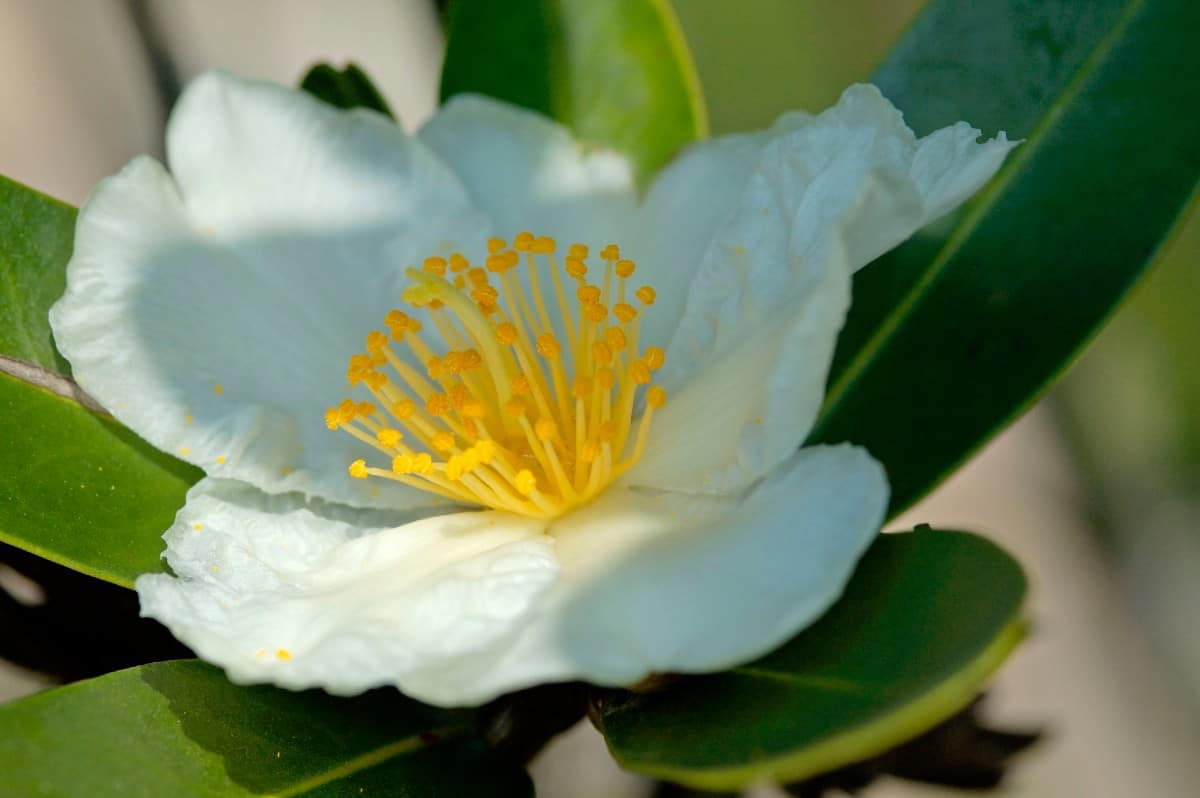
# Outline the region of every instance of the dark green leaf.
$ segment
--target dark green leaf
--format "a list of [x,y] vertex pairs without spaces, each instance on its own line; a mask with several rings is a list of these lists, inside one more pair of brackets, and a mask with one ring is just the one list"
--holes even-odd
[[1033,4],[1019,0],[934,0],[879,69],[874,79],[920,134],[961,119],[1026,139],[991,185],[954,220],[909,242],[857,275],[849,322],[840,339],[823,416],[812,436],[814,442],[850,440],[865,446],[888,467],[894,511],[911,504],[1038,396],[1112,310],[1146,266],[1196,186],[1200,170],[1200,114],[1180,112],[1200,106],[1200,82],[1190,78],[1195,68],[1195,31],[1200,30],[1200,6],[1187,0],[1054,0]]
[[764,659],[713,676],[691,677],[659,693],[618,693],[602,703],[597,718],[615,758],[629,770],[706,789],[731,789],[761,780],[794,781],[881,753],[928,730],[969,704],[986,680],[1021,639],[1025,629],[1020,612],[1027,584],[1019,566],[997,546],[971,534],[923,529],[906,535],[883,535],[865,555],[840,601],[818,623]]
[[544,113],[572,127],[582,139],[629,154],[643,178],[651,174],[683,145],[707,133],[704,107],[691,57],[673,12],[666,0],[616,0],[600,3],[589,0],[456,0],[451,9],[446,58],[441,81],[442,100],[461,92],[485,94]]
[[76,210],[67,205],[0,176],[0,355],[18,359],[63,374],[69,373],[69,365],[55,350],[47,316],[50,306],[63,292],[65,285],[65,265],[72,251]]
[[345,109],[358,108],[368,108],[393,118],[394,115],[381,94],[366,75],[356,64],[348,63],[342,70],[325,63],[320,63],[310,69],[301,81],[301,88],[319,99],[336,107]]
[[164,545],[160,537],[182,505],[186,489],[201,476],[199,471],[150,447],[117,422],[72,400],[4,374],[0,374],[0,477],[0,540],[77,570],[128,587],[138,574],[164,569],[159,557]]
[[220,671],[192,660],[146,665],[46,692],[0,708],[0,766],[5,794],[26,796],[45,795],[85,798],[187,796],[421,796],[532,796],[529,778],[518,767],[499,761],[472,731],[472,715],[429,708],[385,689],[357,699],[340,699],[315,691],[296,693],[268,687],[236,687]]

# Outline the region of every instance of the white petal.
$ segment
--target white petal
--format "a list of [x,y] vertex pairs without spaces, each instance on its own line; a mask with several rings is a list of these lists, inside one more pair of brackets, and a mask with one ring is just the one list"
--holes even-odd
[[420,132],[418,137],[451,166],[466,186],[477,206],[490,217],[498,234],[509,238],[523,230],[558,238],[563,246],[577,241],[598,248],[618,238],[630,226],[636,204],[636,190],[631,166],[625,158],[613,152],[591,148],[575,140],[567,128],[533,112],[480,96],[460,95],[451,99]]
[[169,124],[169,149],[176,181],[151,159],[138,159],[98,187],[80,213],[67,291],[50,315],[57,342],[84,388],[142,437],[216,475],[244,480],[270,492],[299,491],[337,501],[385,506],[428,505],[431,496],[396,485],[372,485],[347,477],[346,465],[372,451],[346,435],[325,429],[321,412],[344,396],[346,360],[401,296],[404,266],[454,246],[455,231],[478,238],[487,232],[455,177],[416,141],[376,114],[339,112],[300,93],[212,73],[190,84]]
[[578,678],[604,685],[628,685],[656,672],[715,672],[769,652],[815,620],[838,598],[858,559],[878,531],[887,503],[887,483],[880,466],[861,449],[842,446],[807,448],[741,502],[715,498],[700,499],[667,493],[611,492],[586,509],[565,517],[551,527],[562,572],[537,617],[484,677],[487,693],[498,693],[539,682]]
[[628,477],[636,484],[675,490],[735,493],[772,470],[803,442],[822,404],[825,378],[847,305],[849,274],[897,244],[981,186],[999,166],[1010,145],[1003,137],[977,145],[978,132],[961,124],[918,141],[895,108],[870,85],[849,88],[835,107],[813,119],[796,119],[758,151],[757,162],[728,218],[717,228],[691,280],[686,306],[667,350],[667,364],[658,378],[672,397],[655,421],[650,453]]
[[463,513],[430,518],[391,529],[361,528],[319,516],[307,509],[273,506],[260,494],[232,493],[202,482],[167,533],[167,558],[177,576],[147,575],[136,581],[144,615],[160,620],[204,659],[222,666],[239,683],[272,683],[294,689],[321,687],[336,694],[353,694],[379,685],[394,685],[418,699],[441,704],[479,703],[487,699],[478,677],[513,639],[559,573],[543,523],[502,513]]

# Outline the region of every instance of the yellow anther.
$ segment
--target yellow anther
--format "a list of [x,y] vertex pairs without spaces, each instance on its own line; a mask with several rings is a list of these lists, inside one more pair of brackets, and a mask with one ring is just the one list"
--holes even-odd
[[352,399],[344,399],[338,406],[339,418],[343,424],[354,420],[357,416],[357,411],[358,405]]
[[375,405],[369,402],[361,402],[356,405],[356,412],[357,416],[362,417],[373,415],[376,411]]
[[550,254],[555,252],[557,245],[554,238],[546,236],[541,236],[534,241],[532,247],[532,252],[540,254]]
[[583,312],[584,316],[589,320],[595,323],[603,323],[607,318],[608,314],[608,310],[606,306],[597,302],[584,305]]
[[495,331],[498,341],[505,346],[511,345],[517,340],[518,334],[515,326],[510,323],[505,322],[497,326]]
[[392,410],[392,414],[397,418],[403,421],[412,417],[416,411],[417,407],[416,403],[410,399],[405,399],[396,403]]
[[609,347],[615,352],[620,352],[625,350],[628,345],[628,340],[623,330],[618,327],[610,327],[605,330],[605,340]]
[[665,361],[665,353],[663,349],[657,346],[651,346],[646,349],[642,360],[650,370],[656,370],[662,367]]
[[568,257],[581,260],[586,259],[589,253],[589,249],[587,246],[580,243],[572,243],[568,249]]
[[612,368],[608,366],[602,366],[595,371],[595,379],[596,383],[602,390],[607,391],[612,389],[615,383],[615,374]]
[[490,285],[482,285],[473,289],[470,295],[472,299],[481,304],[488,303],[495,303],[499,296],[499,291]]
[[510,267],[510,261],[505,253],[498,253],[487,256],[485,260],[485,264],[489,272],[498,273],[502,273]]
[[351,463],[348,468],[348,472],[351,477],[357,479],[366,479],[368,475],[367,467],[364,460],[358,459]]
[[592,380],[585,376],[577,376],[573,382],[572,392],[574,397],[578,399],[586,399],[591,396],[593,385]]
[[665,389],[658,385],[654,385],[647,390],[646,397],[646,402],[648,407],[656,409],[663,407],[666,400],[666,394]]
[[324,414],[324,419],[326,424],[329,429],[334,430],[340,428],[341,422],[339,412],[337,408],[328,408]]
[[444,305],[443,301],[435,298],[436,299],[431,299],[428,303],[428,307],[432,310],[436,310],[441,309]]
[[366,338],[365,344],[368,352],[376,352],[382,349],[388,345],[388,339],[385,334],[377,330],[370,332]]
[[604,342],[598,341],[592,344],[592,357],[595,362],[602,365],[607,365],[612,363],[613,359],[613,352],[610,346]]
[[477,349],[471,348],[462,352],[463,364],[463,370],[470,371],[483,367],[483,357]]
[[618,431],[615,423],[611,421],[606,421],[599,426],[598,433],[599,440],[602,442],[610,442],[615,440]]
[[412,455],[407,454],[403,454],[393,458],[391,465],[393,472],[399,474],[407,474],[412,472],[414,459]]
[[378,389],[388,382],[386,375],[377,371],[373,371],[364,375],[362,381],[369,387],[373,389]]
[[468,438],[479,438],[479,426],[475,420],[471,418],[464,418],[462,421],[462,426]]
[[650,286],[642,286],[635,291],[636,297],[645,305],[649,306],[654,304],[656,297],[656,291]]
[[466,470],[464,466],[463,458],[459,455],[453,455],[446,463],[444,472],[447,479],[454,481],[460,479]]
[[534,426],[535,432],[539,440],[546,441],[554,440],[558,434],[557,426],[553,420],[547,417],[543,417],[538,419]]
[[630,260],[623,259],[618,261],[615,266],[615,271],[618,276],[622,278],[628,278],[635,272],[636,266],[634,262]]
[[428,413],[435,417],[439,417],[449,412],[452,406],[450,398],[446,394],[440,393],[433,393],[428,396],[425,401],[425,408]]
[[447,373],[446,365],[444,359],[435,355],[429,358],[425,364],[428,376],[432,379],[439,379]]
[[528,394],[531,390],[531,385],[527,376],[523,374],[517,374],[510,380],[510,389],[513,394],[519,396]]
[[587,273],[587,267],[581,258],[572,257],[568,257],[565,262],[565,268],[569,276],[576,279],[583,279]]
[[447,264],[446,260],[440,257],[429,257],[424,260],[423,269],[426,272],[438,275],[445,275],[447,268]]
[[507,244],[505,240],[501,238],[493,237],[488,239],[487,244],[487,249],[489,254],[495,254],[507,248]]
[[602,293],[600,287],[593,285],[584,285],[579,288],[576,293],[578,299],[581,303],[588,304],[599,302]]
[[458,375],[462,372],[461,356],[459,352],[451,350],[443,357],[442,362],[446,373],[450,375]]
[[553,334],[548,332],[540,334],[536,341],[536,347],[539,354],[548,359],[557,358],[561,353],[561,347],[558,341]]
[[455,253],[449,256],[449,267],[452,273],[459,273],[465,270],[469,267],[469,262],[464,256],[459,253]]
[[475,399],[469,399],[465,401],[460,409],[460,414],[467,419],[479,419],[486,417],[486,408],[483,402]]
[[478,452],[473,447],[464,452],[461,456],[464,469],[468,473],[478,468],[481,462]]
[[599,454],[599,443],[593,439],[586,440],[580,450],[580,457],[583,462],[590,463],[594,461]]
[[488,285],[489,280],[487,272],[484,268],[474,267],[467,272],[467,277],[474,286],[478,287]]
[[510,417],[517,418],[523,417],[526,413],[527,408],[523,401],[517,398],[509,399],[505,404],[504,410]]
[[402,432],[392,428],[382,428],[375,434],[380,444],[388,448],[392,448],[398,445],[403,438]]
[[537,481],[532,472],[527,469],[523,469],[516,474],[513,481],[514,486],[519,493],[524,496],[528,496],[532,494],[537,486]]
[[616,260],[620,258],[620,250],[617,244],[610,243],[602,249],[600,255],[603,260]]
[[452,406],[457,410],[461,410],[471,398],[470,392],[466,385],[462,383],[458,383],[451,388],[450,395]]
[[368,352],[368,356],[371,362],[372,366],[376,367],[384,365],[388,362],[385,354],[379,349]]
[[443,431],[434,435],[431,440],[432,447],[436,450],[442,452],[447,452],[453,449],[455,443],[453,434]]
[[432,457],[428,453],[422,452],[414,456],[412,467],[412,472],[417,474],[424,475],[429,474],[433,469]]
[[533,247],[535,239],[534,235],[528,231],[522,231],[515,236],[513,242],[513,247],[516,251],[523,252],[530,251]]
[[629,376],[636,384],[641,385],[648,384],[651,379],[651,374],[649,368],[644,361],[636,361],[629,366],[628,372]]
[[627,323],[631,322],[637,318],[638,312],[634,307],[626,303],[616,303],[613,308],[613,313],[621,323]]
[[491,463],[495,456],[496,452],[496,443],[488,438],[477,442],[473,448],[477,454],[481,463],[487,465]]
[[461,290],[465,289],[466,285],[466,277],[460,274],[455,276],[453,280],[453,284],[456,290]]

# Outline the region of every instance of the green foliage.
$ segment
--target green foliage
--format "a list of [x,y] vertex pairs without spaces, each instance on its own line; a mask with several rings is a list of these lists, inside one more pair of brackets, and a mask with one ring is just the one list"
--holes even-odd
[[1021,569],[1005,552],[981,538],[963,533],[928,530],[884,536],[865,555],[840,601],[817,624],[765,658],[717,675],[688,678],[661,693],[622,693],[600,706],[599,722],[613,755],[627,769],[705,789],[732,789],[762,780],[795,781],[877,754],[923,732],[965,707],[1025,633],[1020,613],[1026,585]]
[[342,109],[363,108],[371,109],[393,118],[393,114],[382,95],[363,71],[355,63],[348,63],[342,70],[325,63],[321,63],[311,68],[302,79],[301,89],[334,106]]
[[438,710],[407,700],[394,691],[381,691],[354,699],[340,699],[315,691],[296,693],[269,687],[237,687],[217,669],[194,661],[174,661],[138,667],[46,692],[0,708],[0,767],[5,795],[49,795],[79,798],[189,796],[230,798],[234,796],[446,796],[485,795],[501,798],[533,795],[528,778],[519,767],[499,761],[474,732],[473,714]]
[[937,0],[921,15],[874,77],[919,133],[962,119],[1026,139],[991,185],[956,217],[908,242],[857,275],[850,318],[840,339],[823,417],[813,435],[814,442],[851,440],[866,447],[888,467],[895,512],[911,504],[1038,396],[1103,321],[1142,272],[1193,191],[1200,176],[1200,116],[1178,111],[1200,105],[1200,82],[1190,79],[1200,7],[1186,0],[1053,0],[1033,5],[1015,0],[988,0],[965,5],[955,0]]
[[446,58],[441,79],[441,98],[464,92],[481,93],[538,111],[569,125],[583,140],[624,152],[633,160],[642,179],[649,176],[682,146],[707,133],[706,116],[692,61],[667,0],[621,0],[599,3],[589,0],[512,0],[500,4],[491,0],[457,0],[451,8]]

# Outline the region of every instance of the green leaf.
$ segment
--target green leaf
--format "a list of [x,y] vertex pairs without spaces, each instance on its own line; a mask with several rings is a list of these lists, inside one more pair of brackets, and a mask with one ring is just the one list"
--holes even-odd
[[966,5],[956,0],[936,0],[921,15],[874,77],[919,134],[964,118],[992,132],[999,128],[1025,140],[990,186],[956,218],[914,239],[858,274],[848,323],[840,338],[823,416],[812,436],[813,442],[852,441],[866,447],[889,468],[893,512],[912,504],[1039,395],[1114,308],[1146,266],[1195,188],[1200,171],[1200,115],[1179,111],[1200,106],[1200,81],[1193,80],[1195,31],[1200,29],[1200,6],[1186,0],[1051,0],[1033,5],[1019,0],[984,0]]
[[762,780],[795,781],[876,755],[925,731],[969,705],[985,681],[1023,637],[1025,629],[1020,612],[1027,585],[1018,564],[995,545],[971,534],[923,529],[905,535],[883,535],[865,555],[840,600],[817,624],[762,660],[712,676],[690,677],[659,693],[616,693],[599,708],[598,723],[616,760],[626,769],[704,789],[729,790]]
[[355,63],[348,63],[342,70],[325,63],[320,63],[310,69],[301,81],[301,89],[331,105],[342,109],[363,108],[374,110],[394,119],[394,115],[382,95],[363,71]]
[[441,78],[441,99],[465,92],[485,94],[541,112],[570,126],[582,139],[623,152],[633,159],[641,179],[650,175],[684,145],[708,133],[704,105],[691,57],[668,0],[616,0],[600,3],[589,0],[456,0],[451,9],[446,57]]
[[340,699],[315,691],[296,693],[269,687],[237,687],[218,670],[191,660],[144,665],[43,693],[0,708],[0,768],[6,794],[133,798],[187,795],[199,798],[265,795],[278,796],[532,796],[531,784],[522,769],[497,759],[474,733],[472,714],[431,709],[385,689],[356,699]]
[[198,470],[155,450],[117,422],[74,401],[5,374],[0,374],[0,438],[5,444],[0,453],[0,540],[81,572],[130,588],[137,574],[164,570],[159,556],[164,547],[161,536],[183,504],[187,488],[201,476]]
[[69,365],[55,350],[47,315],[50,307],[65,289],[65,265],[72,251],[76,210],[67,205],[0,176],[0,355],[18,359],[63,374],[69,374]]
[[201,472],[154,449],[93,405],[65,375],[69,365],[55,350],[47,316],[49,308],[65,288],[65,266],[72,249],[75,209],[0,176],[0,352],[0,496],[0,540],[79,571],[128,587],[138,574],[161,570],[162,533],[170,524],[189,486],[199,478]]

